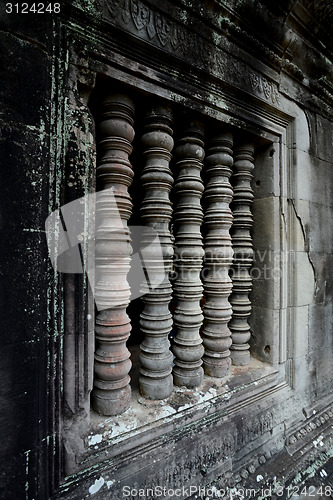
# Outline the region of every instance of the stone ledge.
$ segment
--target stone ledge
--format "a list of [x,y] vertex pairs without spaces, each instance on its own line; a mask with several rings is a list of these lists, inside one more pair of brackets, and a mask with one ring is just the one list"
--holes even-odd
[[[199,427],[209,427],[215,423],[220,423],[222,419],[237,419],[239,411],[249,411],[254,402],[258,404],[267,397],[288,387],[286,383],[281,381],[277,367],[266,364],[252,358],[249,367],[233,367],[230,376],[221,380],[205,376],[204,384],[198,389],[192,390],[176,386],[173,393],[167,400],[157,401],[148,400],[139,395],[135,380],[138,373],[132,373],[132,403],[131,408],[119,416],[106,418],[92,411],[90,417],[91,423],[88,433],[81,437],[84,441],[84,451],[78,457],[68,456],[67,460],[72,461],[71,473],[86,470],[95,464],[110,460],[122,462],[127,454],[139,455],[149,449],[157,449],[162,443],[189,436]],[[69,445],[67,453],[72,454],[75,447],[74,443]],[[68,436],[69,441],[75,437]],[[232,428],[235,423],[230,421]]]

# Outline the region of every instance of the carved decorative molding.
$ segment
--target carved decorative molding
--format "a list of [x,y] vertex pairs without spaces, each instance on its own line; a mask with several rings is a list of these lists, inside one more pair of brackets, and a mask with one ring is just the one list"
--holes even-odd
[[141,179],[145,194],[141,209],[141,215],[145,225],[157,231],[162,249],[163,261],[158,260],[158,254],[152,249],[149,255],[149,262],[145,259],[145,265],[149,265],[150,273],[150,286],[153,285],[152,289],[147,289],[148,283],[142,291],[146,292],[143,298],[144,308],[140,318],[140,326],[145,338],[141,345],[140,391],[145,397],[152,399],[160,399],[167,398],[173,391],[172,364],[173,359],[168,338],[173,323],[169,307],[172,294],[172,288],[169,278],[169,273],[172,269],[173,257],[174,252],[169,228],[172,215],[172,205],[169,199],[169,195],[173,182],[171,171],[169,167],[173,145],[172,130],[172,116],[170,108],[157,105],[146,115],[144,131],[141,141],[144,148],[143,154],[145,161]]
[[227,59],[223,53],[218,52],[215,61],[215,70],[219,76],[228,75],[233,75],[229,77],[237,84],[244,86],[246,90],[277,105],[280,105],[280,95],[276,85],[263,76],[236,60],[231,59]]
[[233,315],[229,325],[232,335],[231,357],[234,365],[247,365],[250,360],[249,346],[248,342],[250,339],[250,328],[248,321],[251,311],[251,303],[249,299],[249,295],[252,288],[252,279],[250,275],[250,271],[253,261],[253,249],[251,231],[253,224],[253,217],[251,211],[251,206],[253,202],[253,191],[251,187],[252,173],[254,166],[253,162],[254,148],[253,144],[245,144],[236,149],[234,155],[234,172],[233,176],[234,186],[233,213],[234,218],[232,232],[232,240],[234,252],[234,261],[232,271],[233,290],[230,299],[233,311]]
[[[248,463],[241,466],[238,471],[229,472],[225,474],[220,475],[215,479],[213,484],[217,484],[219,486],[215,490],[226,490],[226,488],[234,489],[238,489],[240,490],[244,488],[244,481],[246,480],[260,468],[260,466],[265,464],[267,460],[271,457],[271,453],[267,451],[256,454],[251,454],[251,461]],[[254,479],[256,482],[257,480],[255,477]]]
[[328,407],[318,415],[316,414],[306,422],[306,424],[300,427],[296,432],[294,431],[286,440],[286,445],[296,445],[297,441],[305,439],[306,436],[314,431],[316,431],[327,424],[333,417],[333,407]]
[[204,157],[203,142],[203,129],[201,124],[197,122],[191,122],[185,130],[174,152],[176,163],[177,176],[175,184],[175,190],[177,201],[174,217],[175,225],[175,252],[176,272],[177,276],[174,285],[174,295],[177,301],[177,305],[174,315],[174,323],[177,331],[174,343],[173,350],[176,357],[174,371],[174,384],[191,388],[201,385],[203,380],[202,357],[204,350],[199,332],[203,318],[200,303],[202,295],[202,287],[200,276],[203,255],[202,240],[200,229],[203,217],[200,201],[204,189],[200,174],[203,165],[202,161]]
[[148,37],[160,46],[165,47],[174,51],[179,51],[184,55],[189,54],[204,63],[206,59],[206,56],[200,41],[195,38],[190,30],[185,29],[181,23],[177,23],[172,19],[160,12],[154,9],[140,0],[106,0],[105,3],[111,18],[121,23],[126,25],[130,23],[140,34],[147,33]]
[[273,413],[269,411],[259,417],[253,419],[247,424],[242,427],[238,434],[237,445],[237,450],[241,449],[248,443],[252,441],[257,439],[273,428]]
[[315,91],[317,92],[320,97],[320,98],[333,105],[333,81],[328,81],[330,80],[326,76],[322,76],[317,80],[312,82],[311,88]]
[[[209,73],[224,81],[231,82],[235,85],[243,87],[247,91],[276,105],[280,104],[280,96],[278,88],[275,83],[249,67],[245,62],[241,62],[232,58],[219,48],[206,40],[198,33],[193,32],[181,23],[154,9],[140,0],[104,0],[107,21],[115,23],[127,30],[136,30],[136,35],[159,47],[171,52],[187,61],[192,60],[195,65],[204,70],[209,66]],[[226,18],[222,24],[222,28],[230,30],[238,37],[241,35],[246,38],[246,43],[252,45],[276,68],[280,69],[283,65],[283,60],[254,38]],[[291,62],[284,62],[286,68],[292,72]],[[295,75],[299,77],[298,70],[296,66],[293,71]]]
[[[222,426],[219,427],[219,432],[211,433],[209,442],[199,437],[197,441],[194,445],[197,448],[194,455],[193,450],[190,457],[186,454],[179,458],[175,464],[173,469],[161,469],[158,484],[175,484],[175,486],[181,486],[195,477],[201,469],[207,469],[214,468],[216,473],[216,465],[228,464],[228,460],[232,458],[249,443],[259,438],[272,430],[274,425],[272,412],[268,411],[254,418],[253,421],[244,427],[244,432],[240,432],[236,427],[233,421],[224,422],[224,430],[222,433]],[[253,456],[252,463],[257,467],[266,462],[265,454],[261,453]],[[141,488],[147,488],[152,487],[151,477],[142,483]],[[239,473],[244,477],[244,465]],[[244,422],[245,418],[240,421]]]
[[205,237],[204,290],[206,300],[203,311],[204,317],[203,340],[205,351],[203,362],[205,373],[214,377],[223,377],[229,373],[231,365],[230,353],[231,339],[231,333],[228,327],[228,323],[231,318],[232,310],[228,299],[232,289],[232,282],[228,274],[233,258],[233,251],[229,232],[233,219],[230,207],[233,192],[229,180],[232,173],[231,167],[233,162],[232,153],[233,138],[231,133],[223,132],[212,139],[205,159],[207,182],[204,194],[204,200],[206,204],[204,220],[207,232]]
[[[130,98],[121,94],[113,94],[104,99],[104,107],[99,129],[102,138],[99,143],[99,148],[103,153],[97,168],[97,178],[102,190],[97,202],[96,213],[98,221],[96,235],[96,275],[95,298],[100,310],[96,317],[95,339],[96,337],[94,388],[92,394],[92,406],[98,412],[105,415],[116,415],[126,410],[130,406],[131,395],[129,371],[131,367],[130,354],[126,346],[126,342],[130,334],[131,326],[126,310],[130,297],[130,290],[126,278],[129,270],[131,250],[129,230],[126,225],[131,213],[132,204],[127,190],[132,181],[133,173],[128,157],[132,150],[131,143],[134,137],[133,121],[134,115],[134,104]],[[110,194],[110,188],[114,195],[114,199]]]

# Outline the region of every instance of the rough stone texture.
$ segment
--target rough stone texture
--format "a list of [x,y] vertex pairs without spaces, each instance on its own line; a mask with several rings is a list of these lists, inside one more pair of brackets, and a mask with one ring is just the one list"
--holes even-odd
[[[131,0],[62,1],[60,15],[6,15],[4,2],[0,7],[1,85],[1,239],[1,420],[4,439],[0,453],[0,496],[4,498],[122,498],[122,487],[189,486],[243,487],[256,483],[260,474],[268,488],[276,476],[282,485],[319,484],[331,484],[332,370],[332,296],[333,114],[331,4],[327,1],[243,2]],[[256,153],[253,186],[255,200],[253,205],[255,262],[261,275],[253,280],[251,330],[252,359],[248,368],[234,367],[230,377],[220,383],[205,380],[200,392],[179,390],[170,401],[150,406],[135,393],[135,415],[129,410],[117,420],[104,421],[88,408],[92,385],[93,315],[87,279],[82,275],[62,275],[53,271],[47,252],[44,224],[49,213],[95,188],[94,123],[98,101],[107,93],[120,91],[124,86],[139,97],[143,110],[153,95],[175,107],[179,117],[190,110],[214,125],[217,120],[228,126],[240,142],[242,130],[254,141]],[[267,281],[262,275],[265,264],[268,271],[279,271]]]
[[[48,434],[47,421],[47,380],[46,361],[48,341],[47,327],[48,321],[47,296],[45,292],[52,282],[52,278],[47,271],[47,251],[44,230],[44,222],[48,214],[49,188],[49,147],[51,79],[51,47],[44,33],[39,31],[37,22],[26,23],[16,17],[10,17],[7,28],[0,27],[1,74],[6,76],[0,91],[1,112],[0,117],[1,136],[0,145],[2,163],[1,176],[1,256],[0,282],[1,292],[1,416],[2,434],[0,496],[7,498],[23,498],[26,483],[28,494],[35,498],[42,488],[37,479],[37,465],[45,450],[43,441]],[[1,8],[1,18],[4,22],[4,4]]]

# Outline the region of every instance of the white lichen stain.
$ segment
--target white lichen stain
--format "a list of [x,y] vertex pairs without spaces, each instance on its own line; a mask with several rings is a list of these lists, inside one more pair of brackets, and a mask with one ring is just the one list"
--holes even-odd
[[104,478],[101,476],[100,478],[95,480],[95,483],[91,486],[90,487],[88,491],[89,491],[90,495],[92,495],[98,492],[104,484],[105,482]]
[[97,444],[102,442],[103,438],[103,435],[101,434],[95,434],[97,435],[88,436],[88,444],[89,446],[93,446]]
[[106,485],[109,490],[114,483],[114,481],[112,480],[110,480],[106,482]]
[[[145,429],[151,429],[158,425],[163,420],[164,424],[173,423],[179,419],[181,419],[191,412],[193,407],[200,407],[200,411],[204,412],[208,412],[216,400],[227,402],[238,390],[242,390],[243,386],[236,389],[231,389],[223,382],[212,379],[206,382],[203,386],[195,390],[190,390],[183,387],[176,387],[172,397],[158,402],[148,400],[135,391],[132,406],[125,412],[121,415],[110,417],[102,420],[95,414],[94,419],[93,427],[99,430],[100,442],[107,444],[112,442],[112,446],[138,434]],[[95,439],[92,432],[88,439]],[[96,445],[95,441],[88,444]]]
[[216,46],[220,45],[220,44],[223,39],[221,35],[214,31],[212,34],[214,43]]
[[188,18],[187,13],[187,11],[185,10],[181,10],[179,13],[179,18],[181,22],[185,24],[186,23]]
[[318,446],[316,445],[322,446],[324,445],[323,441],[321,440],[323,440],[323,436],[321,434],[316,441],[315,439],[313,442],[313,444],[316,448]]
[[26,455],[26,467],[25,465],[26,479],[25,485],[26,499],[30,498],[29,497],[29,491],[28,493],[29,487],[29,478],[28,480],[29,474],[29,454],[31,450],[27,450],[27,451],[23,453]]
[[264,479],[262,475],[258,474],[260,475],[257,475],[256,479],[258,483],[259,482],[262,481]]

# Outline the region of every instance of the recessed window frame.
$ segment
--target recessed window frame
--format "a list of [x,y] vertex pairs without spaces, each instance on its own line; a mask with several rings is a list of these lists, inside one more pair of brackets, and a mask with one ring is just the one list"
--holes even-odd
[[[109,62],[92,61],[90,71],[129,87],[184,107],[189,110],[199,112],[223,123],[257,136],[260,142],[256,163],[263,165],[265,157],[273,147],[276,153],[271,159],[275,175],[274,183],[279,185],[279,206],[275,208],[274,217],[280,219],[279,230],[279,251],[285,254],[288,263],[282,268],[280,277],[274,281],[274,288],[279,300],[279,307],[274,310],[274,338],[276,342],[276,349],[268,352],[264,350],[272,339],[264,337],[259,349],[263,362],[272,361],[268,371],[261,377],[262,385],[256,380],[249,380],[247,386],[248,394],[244,396],[243,402],[244,406],[250,405],[250,398],[257,393],[263,399],[268,392],[273,390],[278,391],[293,385],[293,359],[287,360],[290,343],[290,327],[293,321],[293,314],[288,307],[291,292],[293,271],[288,257],[290,244],[284,225],[288,228],[292,222],[287,200],[292,196],[293,184],[292,167],[294,160],[295,137],[303,125],[304,119],[297,108],[289,103],[286,107],[289,113],[270,105],[256,97],[247,95],[237,89],[236,94],[241,95],[230,111],[223,97],[215,95],[195,95],[189,89],[175,81],[176,88],[170,89],[164,84],[153,82],[149,75],[149,70],[141,68],[141,76],[129,75],[127,71]],[[77,386],[84,386],[85,390],[80,392],[83,398],[80,405],[84,410],[79,419],[75,413],[75,403],[72,412],[63,412],[61,417],[62,425],[61,438],[64,444],[65,475],[62,480],[62,488],[66,488],[66,477],[86,469],[87,479],[91,474],[90,467],[104,462],[104,455],[109,448],[108,457],[124,456],[136,448],[154,440],[157,447],[161,436],[173,429],[174,425],[166,420],[159,432],[151,434],[151,429],[141,430],[133,448],[133,433],[129,432],[122,441],[121,448],[118,441],[112,443],[106,439],[101,447],[97,443],[89,447],[92,442],[89,395],[92,383],[92,371],[91,364],[93,349],[92,321],[93,317],[93,301],[90,294],[87,316],[80,319],[84,323],[89,316],[90,325],[86,328],[88,343],[85,348],[84,361],[78,361],[87,368],[74,375],[69,365],[72,354],[69,344],[64,341],[64,355],[59,369],[63,374],[65,409],[69,399],[77,401]],[[212,415],[212,420],[221,418],[221,410],[224,406],[225,399],[221,398],[202,406],[202,414],[193,417],[193,408],[186,411],[185,420],[193,424],[205,415]],[[65,293],[67,303],[74,301],[70,286]],[[81,77],[77,73],[71,77],[75,86],[80,87],[79,81]],[[231,384],[231,392],[241,395],[242,391]],[[91,117],[87,99],[84,114]],[[111,451],[112,444],[117,444],[115,452]],[[270,352],[279,352],[271,359]],[[86,279],[85,284],[87,295],[89,286]],[[244,104],[245,97],[249,100],[250,104]],[[232,101],[236,96],[231,92]],[[81,355],[77,349],[75,356]]]

